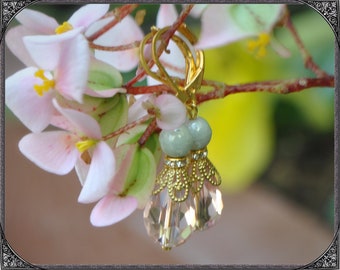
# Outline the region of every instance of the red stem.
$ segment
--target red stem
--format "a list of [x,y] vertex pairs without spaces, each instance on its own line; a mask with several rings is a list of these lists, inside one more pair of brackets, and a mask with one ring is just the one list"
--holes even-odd
[[110,139],[114,137],[122,134],[126,132],[130,129],[134,128],[136,126],[146,122],[146,121],[150,120],[153,116],[148,114],[135,121],[128,124],[113,132],[102,137],[102,140],[105,141]]
[[318,77],[323,77],[327,76],[327,73],[319,68],[319,66],[314,62],[312,57],[307,50],[304,45],[293,24],[290,16],[287,12],[285,19],[285,25],[289,31],[290,31],[299,49],[303,59],[305,67],[309,69]]
[[157,126],[156,119],[154,118],[151,123],[150,123],[145,131],[138,141],[139,145],[142,146],[144,145],[147,140],[153,133],[157,131],[158,127]]
[[[302,91],[309,88],[316,87],[334,87],[334,76],[327,75],[321,78],[306,78],[283,80],[277,80],[260,82],[256,82],[237,85],[229,85],[219,82],[204,80],[202,82],[202,86],[207,86],[213,89],[207,93],[197,93],[196,96],[198,104],[209,100],[223,98],[230,94],[250,92],[264,92],[280,94],[287,94]],[[153,86],[145,86],[127,87],[127,93],[135,95],[141,94],[164,93],[177,94],[168,85],[155,85]]]
[[105,51],[120,51],[134,49],[140,46],[140,41],[135,41],[128,44],[121,45],[117,46],[105,46],[92,43],[94,42],[89,42],[89,44],[90,48]]
[[239,85],[228,85],[221,83],[209,81],[203,81],[201,85],[209,86],[214,88],[214,90],[204,94],[199,93],[196,95],[197,99],[197,103],[202,103],[202,102],[214,99],[222,98],[230,94],[250,92],[266,92],[280,94],[287,94],[301,91],[309,88],[316,87],[334,87],[334,76],[327,76],[320,78],[305,78],[285,80],[280,80],[260,82],[251,83]]
[[133,86],[129,87],[125,86],[126,90],[127,88],[127,93],[130,94],[136,95],[143,94],[162,93],[170,93],[175,95],[176,94],[169,86],[162,84],[161,85],[143,86]]

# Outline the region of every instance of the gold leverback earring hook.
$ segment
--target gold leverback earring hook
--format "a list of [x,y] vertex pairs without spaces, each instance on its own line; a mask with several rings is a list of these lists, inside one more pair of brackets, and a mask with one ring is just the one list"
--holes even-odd
[[[157,80],[164,83],[165,84],[167,84],[167,81],[163,78],[158,73],[151,70],[151,67],[155,64],[155,60],[152,58],[148,60],[146,60],[146,58],[144,54],[145,52],[145,48],[146,44],[150,42],[152,43],[154,42],[154,38],[155,33],[154,31],[159,31],[154,29],[152,29],[154,30],[147,35],[145,36],[140,45],[139,54],[140,63],[143,68],[148,75],[156,80]],[[153,53],[151,56],[153,57]]]
[[[157,43],[162,41],[161,36],[171,27],[166,27],[162,29],[158,29],[153,27],[151,32],[147,35],[145,37],[142,41],[140,45],[139,55],[140,57],[140,63],[143,68],[148,75],[154,79],[168,85],[173,89],[175,93],[179,93],[180,91],[178,87],[173,78],[171,78],[159,60],[161,53],[157,47]],[[146,61],[145,52],[145,47],[147,43],[151,43],[151,59]],[[158,67],[157,72],[150,70],[154,64]],[[166,51],[166,48],[163,49]]]
[[[197,51],[195,57],[193,54],[187,43],[193,43],[196,41],[195,37],[184,24],[179,27],[178,31],[183,37],[178,35],[174,35],[170,38],[179,48],[185,60],[185,80],[183,88],[176,82],[175,78],[170,76],[160,61],[159,50],[157,47],[158,42],[162,42],[162,37],[171,27],[167,27],[160,29],[153,28],[151,33],[146,36],[141,43],[140,48],[140,62],[146,73],[153,78],[171,87],[176,92],[176,96],[187,106],[190,118],[196,117],[197,113],[195,94],[200,87],[203,76],[204,66],[204,56],[202,51]],[[147,62],[144,53],[146,44],[150,42],[151,39],[151,54],[153,63]],[[157,72],[152,71],[151,68],[154,63],[157,66],[158,70]],[[184,37],[187,41],[182,38]]]
[[203,51],[199,50],[196,54],[196,62],[194,67],[192,68],[189,67],[189,71],[188,75],[187,73],[185,90],[188,96],[189,96],[189,100],[187,102],[187,109],[191,120],[197,117],[197,113],[198,109],[197,110],[196,92],[200,89],[203,78],[204,72],[204,55]]

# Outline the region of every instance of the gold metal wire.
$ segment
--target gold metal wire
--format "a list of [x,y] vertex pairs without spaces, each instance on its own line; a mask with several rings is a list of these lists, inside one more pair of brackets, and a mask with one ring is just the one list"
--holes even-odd
[[[185,60],[185,79],[182,87],[178,78],[171,77],[162,64],[160,58],[163,49],[167,53],[167,49],[162,38],[170,30],[170,26],[160,29],[153,27],[148,35],[141,41],[139,53],[141,66],[149,76],[172,88],[176,92],[176,96],[186,105],[188,114],[190,119],[195,119],[197,115],[196,91],[200,88],[203,77],[204,67],[204,56],[203,52],[199,50],[193,53],[188,44],[188,42],[192,44],[196,42],[196,38],[183,23],[174,35],[170,39],[175,43],[180,50]],[[183,157],[175,158],[166,156],[164,167],[158,175],[153,193],[155,195],[162,191],[166,187],[172,201],[177,202],[181,202],[186,200],[189,194],[189,190],[193,180],[202,182],[198,189],[202,189],[203,181],[200,179],[191,179],[192,177],[188,175],[188,170],[187,157]],[[151,59],[145,58],[145,49],[147,44],[150,44],[151,54]],[[205,171],[203,172],[200,165],[198,172],[204,176]],[[159,70],[155,71],[152,70],[153,65],[156,65]],[[193,171],[196,172],[196,166]]]
[[[202,51],[198,50],[194,56],[186,41],[192,43],[196,42],[196,38],[188,29],[184,23],[178,30],[179,34],[175,34],[170,39],[175,42],[182,54],[186,63],[185,68],[185,80],[184,87],[181,87],[177,80],[178,78],[171,77],[166,70],[159,59],[161,54],[160,48],[156,48],[158,44],[164,42],[162,39],[163,35],[171,28],[167,27],[160,29],[153,27],[151,31],[141,42],[139,51],[140,57],[140,64],[148,75],[153,78],[172,88],[176,93],[177,97],[186,105],[189,116],[192,119],[197,116],[197,110],[195,94],[200,87],[203,78],[204,66],[204,55]],[[147,60],[144,54],[145,52],[145,46],[150,43],[151,49],[151,53],[152,59]],[[158,69],[157,72],[150,70],[155,63]]]

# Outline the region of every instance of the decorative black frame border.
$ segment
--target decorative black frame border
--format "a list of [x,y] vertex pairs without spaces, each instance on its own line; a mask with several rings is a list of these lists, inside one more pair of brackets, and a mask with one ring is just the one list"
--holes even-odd
[[[335,96],[334,149],[334,162],[335,166],[334,177],[334,232],[335,230],[334,238],[325,252],[312,262],[304,266],[290,265],[193,265],[183,265],[179,266],[163,265],[115,265],[109,266],[91,265],[42,265],[36,266],[31,264],[20,257],[9,244],[5,237],[4,228],[5,213],[4,198],[5,183],[4,170],[4,156],[5,142],[4,129],[5,123],[4,114],[4,91],[0,91],[0,192],[2,196],[0,198],[0,269],[8,270],[21,269],[124,269],[340,269],[339,256],[339,230],[340,226],[339,221],[339,193],[340,189],[339,182],[339,149],[338,145],[339,129],[339,93],[338,89],[340,70],[339,72],[340,30],[340,0],[331,1],[291,0],[282,1],[272,0],[263,0],[262,3],[272,3],[305,4],[312,8],[322,16],[329,25],[334,33],[336,41],[335,48],[335,67]],[[4,45],[3,38],[7,27],[10,22],[19,11],[36,2],[45,3],[76,3],[78,4],[90,2],[103,3],[110,1],[102,0],[40,0],[19,0],[15,1],[9,0],[1,0],[0,13],[0,47],[1,51],[0,60],[0,65],[3,67],[5,61],[4,56]],[[261,1],[224,0],[213,1],[205,0],[188,0],[184,2],[219,3],[258,3]],[[160,3],[160,1],[144,0],[111,0],[110,2],[123,2]],[[2,68],[0,74],[0,89],[4,89],[4,69]],[[168,0],[167,3],[178,3],[178,0]]]

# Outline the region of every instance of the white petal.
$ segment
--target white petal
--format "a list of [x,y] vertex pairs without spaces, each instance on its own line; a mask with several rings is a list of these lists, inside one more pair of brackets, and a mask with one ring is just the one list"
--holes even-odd
[[85,163],[82,158],[78,158],[76,163],[75,166],[75,170],[79,180],[82,186],[83,186],[86,180],[90,166],[90,165]]
[[137,144],[125,144],[115,149],[115,155],[117,158],[116,162],[117,166],[117,170],[115,175],[110,184],[110,190],[115,192],[116,193],[120,193],[123,191],[125,183],[131,169],[131,166],[133,163],[137,149]]
[[26,48],[33,60],[35,61],[36,65],[42,69],[51,71],[55,69],[59,61],[61,50],[61,43],[64,41],[72,38],[79,34],[83,29],[81,28],[74,29],[59,35],[45,35],[25,36],[23,39]]
[[82,35],[78,35],[73,38],[69,39],[65,41],[61,44],[61,51],[59,60],[58,65],[55,71],[56,90],[66,97],[78,101],[80,104],[82,101],[83,95],[86,89],[88,72],[89,65],[90,59],[90,53],[87,41],[85,39]]
[[58,127],[58,128],[72,132],[76,129],[75,128],[73,124],[63,115],[59,112],[60,111],[55,110],[52,116],[50,121],[50,125],[53,125],[54,127]]
[[176,11],[175,5],[171,4],[161,4],[157,15],[156,22],[157,27],[162,28],[170,25],[174,23],[176,20],[178,16],[177,9]]
[[21,61],[27,66],[36,66],[36,64],[31,57],[25,46],[23,42],[23,37],[26,36],[38,34],[38,33],[28,29],[23,26],[18,26],[10,29],[8,31],[5,38],[6,40],[6,44],[12,53]]
[[166,130],[170,130],[175,129],[181,126],[186,120],[186,108],[184,104],[176,97],[172,95],[168,94],[164,94],[156,97],[155,105],[159,108],[160,112],[160,117],[156,119],[158,126],[162,129]]
[[54,18],[47,15],[38,11],[28,9],[24,9],[15,17],[24,27],[29,29],[41,35],[49,35],[54,34],[55,29],[58,27],[58,23]]
[[105,90],[95,91],[91,89],[87,88],[85,94],[94,97],[98,97],[107,98],[112,97],[118,93],[126,93],[126,89],[124,88],[117,88]]
[[92,225],[100,227],[104,226],[108,226],[116,223],[124,219],[129,216],[132,212],[136,210],[138,202],[134,197],[127,196],[125,197],[120,197],[112,194],[106,196],[98,202],[92,211],[90,218]]
[[149,100],[152,100],[153,95],[151,94],[144,94],[137,97],[138,99],[129,107],[128,114],[128,123],[130,123],[137,120],[142,117],[147,115],[148,114],[146,110],[143,106],[143,103]]
[[209,4],[195,4],[191,11],[190,10],[190,15],[195,18],[196,18],[200,17],[204,10],[208,5]]
[[33,88],[34,84],[41,84],[41,80],[35,77],[36,68],[26,68],[14,74],[6,79],[5,86],[5,101],[10,110],[22,121],[24,125],[34,132],[39,132],[47,127],[53,114],[54,108],[52,104],[53,90],[50,90],[42,96],[39,96]]
[[79,134],[80,136],[85,135],[90,138],[95,139],[100,139],[101,137],[101,132],[100,127],[96,120],[90,116],[84,113],[71,109],[62,108],[56,101],[57,100],[53,100],[53,103],[55,107],[63,116],[67,118],[68,121],[67,125],[73,125],[73,131]]
[[221,5],[216,4],[212,5],[209,5],[204,11],[201,18],[202,28],[200,36],[198,42],[195,47],[205,49],[219,46],[253,35],[253,34],[238,27],[229,13],[229,9],[230,9],[232,5]]
[[[130,16],[126,16],[123,20],[97,39],[95,40],[95,44],[106,46],[117,46],[122,45],[129,44],[135,41],[139,41],[144,37],[143,33],[141,29],[136,23],[134,19]],[[97,50],[95,50],[95,57],[113,66],[119,70],[124,71],[129,71],[136,67],[139,61],[138,48],[128,50],[112,52]],[[113,19],[104,19],[106,23]]]
[[209,5],[204,11],[201,18],[202,26],[202,31],[198,43],[195,47],[204,49],[221,46],[238,40],[254,36],[256,36],[262,32],[270,32],[275,25],[283,16],[284,5],[267,4],[231,4],[229,5]]
[[109,9],[109,4],[89,4],[84,6],[79,9],[72,15],[68,21],[73,27],[78,27],[82,26],[86,28],[87,27],[94,22],[101,18]]
[[96,146],[94,150],[91,162],[87,176],[84,184],[80,194],[78,198],[78,202],[83,203],[91,203],[96,201],[102,198],[108,193],[109,189],[109,184],[113,177],[115,173],[116,167],[115,157],[110,147],[104,142],[99,142]]
[[74,143],[75,138],[67,132],[61,131],[52,131],[50,132],[36,133],[32,133],[25,136],[20,140],[19,144],[19,148],[23,155],[25,156],[34,163],[41,168],[49,172],[57,174],[62,175],[69,173],[73,168],[75,164],[76,160],[78,156],[78,151],[75,147]]

